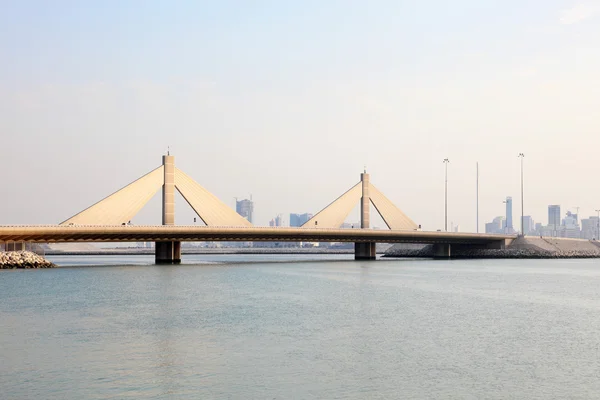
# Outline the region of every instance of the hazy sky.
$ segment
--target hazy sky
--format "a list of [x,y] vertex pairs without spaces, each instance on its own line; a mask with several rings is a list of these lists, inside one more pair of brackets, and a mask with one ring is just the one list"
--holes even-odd
[[[600,0],[586,1],[553,0],[273,1],[0,1],[0,138],[2,169],[0,192],[0,224],[58,223],[159,165],[168,145],[179,167],[228,204],[234,206],[234,197],[254,196],[256,223],[265,224],[278,213],[316,212],[357,182],[365,164],[374,184],[420,225],[429,231],[444,227],[444,158],[449,158],[449,219],[466,231],[475,231],[475,163],[480,163],[480,225],[505,212],[502,202],[508,194],[514,197],[515,227],[520,213],[519,152],[525,153],[525,213],[546,224],[548,204],[562,204],[563,213],[578,206],[585,217],[600,207],[600,184],[598,177],[600,138]],[[157,196],[133,222],[160,223],[160,202]],[[177,224],[191,223],[194,214],[180,197],[177,203]],[[358,220],[356,210],[348,220]]]

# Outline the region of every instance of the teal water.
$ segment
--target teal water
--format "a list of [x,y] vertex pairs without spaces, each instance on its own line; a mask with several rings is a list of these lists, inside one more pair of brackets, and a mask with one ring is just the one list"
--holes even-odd
[[150,257],[65,257],[52,259],[64,268],[45,270],[9,270],[0,272],[0,398],[6,399],[435,399],[592,399],[600,397],[600,262],[596,260],[473,260],[450,261],[408,260],[353,262],[347,256],[188,256],[183,266],[152,266]]

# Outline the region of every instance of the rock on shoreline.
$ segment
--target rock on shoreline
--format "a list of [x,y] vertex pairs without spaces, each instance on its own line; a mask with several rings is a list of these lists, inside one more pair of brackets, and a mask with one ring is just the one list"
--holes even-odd
[[52,268],[56,267],[56,265],[42,257],[34,253],[27,251],[16,251],[12,252],[0,252],[0,269],[17,269]]
[[[523,259],[528,258],[532,259],[575,258],[600,258],[600,242],[576,239],[530,237],[519,237],[512,242],[506,249],[484,249],[462,248],[459,246],[452,247],[451,252],[451,258],[460,259],[480,259],[493,258],[500,259],[504,258],[509,259]],[[389,249],[383,257],[389,257],[434,258],[434,245],[416,245],[398,244]]]

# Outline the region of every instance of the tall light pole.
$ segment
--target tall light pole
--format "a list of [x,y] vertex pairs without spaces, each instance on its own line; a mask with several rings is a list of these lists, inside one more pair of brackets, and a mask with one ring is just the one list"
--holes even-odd
[[442,161],[445,165],[445,230],[447,233],[447,196],[448,178],[448,163],[450,162],[448,158],[446,158]]
[[519,153],[518,157],[521,159],[521,235],[525,237],[524,226],[524,203],[523,184],[523,165],[524,157],[525,157],[523,153]]

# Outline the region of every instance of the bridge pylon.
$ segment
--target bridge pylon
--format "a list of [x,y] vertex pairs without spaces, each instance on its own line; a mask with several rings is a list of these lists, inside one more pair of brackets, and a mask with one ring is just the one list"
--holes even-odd
[[[358,202],[360,203],[361,223],[361,229],[370,229],[370,205],[373,205],[389,229],[396,230],[415,230],[419,227],[397,207],[370,182],[370,175],[365,171],[361,173],[359,182],[301,226],[307,228],[323,228],[338,229]],[[372,260],[376,258],[375,242],[355,242],[355,260]]]
[[[253,226],[250,222],[238,214],[215,196],[175,166],[175,157],[169,154],[162,156],[162,165],[84,210],[64,221],[60,225],[76,226],[80,225],[111,226],[120,225],[129,226],[131,220],[162,187],[162,225],[169,226],[175,225],[175,191],[177,190],[207,226],[232,227],[248,227]],[[177,264],[181,262],[181,245],[180,241],[164,240],[155,242],[156,247],[155,258],[156,263],[163,264]]]
[[[361,186],[362,190],[361,203],[361,229],[370,229],[370,198],[369,194],[370,180],[370,176],[365,169],[363,173],[361,173]],[[376,242],[355,242],[355,260],[376,260]]]
[[[162,157],[162,163],[164,174],[162,190],[162,225],[175,225],[175,158],[169,154]],[[181,263],[181,241],[157,241],[155,244],[155,264],[177,264]]]

